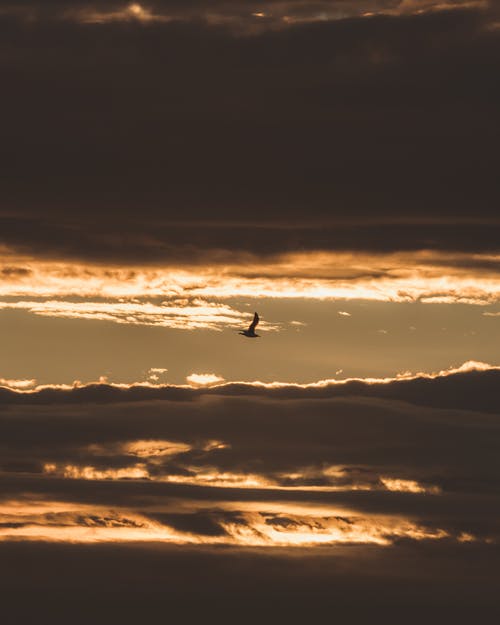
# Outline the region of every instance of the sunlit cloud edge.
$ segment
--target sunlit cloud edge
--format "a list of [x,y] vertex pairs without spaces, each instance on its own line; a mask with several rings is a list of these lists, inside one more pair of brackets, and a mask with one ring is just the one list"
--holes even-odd
[[[77,380],[70,384],[36,384],[36,380],[4,380],[0,387],[20,395],[31,395],[47,390],[72,391],[95,387],[107,387],[119,390],[144,389],[160,390],[165,389],[180,389],[204,392],[215,392],[222,389],[238,388],[243,392],[245,388],[252,389],[314,389],[348,385],[353,382],[363,383],[369,385],[386,385],[397,382],[421,379],[435,379],[472,372],[500,371],[500,364],[496,365],[479,361],[469,360],[458,366],[453,366],[446,369],[434,372],[414,372],[405,371],[393,377],[368,377],[328,378],[306,383],[283,381],[264,382],[259,380],[251,381],[224,380],[216,374],[197,374],[190,384],[161,384],[148,381],[120,382],[111,382],[104,375],[97,381],[83,383]],[[11,386],[7,384],[13,382]]]

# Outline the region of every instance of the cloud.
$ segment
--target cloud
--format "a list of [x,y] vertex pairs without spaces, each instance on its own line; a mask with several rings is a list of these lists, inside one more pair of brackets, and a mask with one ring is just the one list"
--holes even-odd
[[484,0],[406,0],[398,3],[387,0],[365,0],[353,3],[340,0],[319,0],[312,3],[299,0],[273,0],[266,3],[264,11],[261,3],[255,2],[217,0],[208,4],[196,1],[188,4],[172,1],[151,0],[147,3],[106,1],[102,2],[73,2],[71,6],[56,0],[43,3],[34,0],[23,3],[3,2],[0,13],[33,20],[67,20],[87,25],[113,23],[140,23],[144,25],[173,21],[190,21],[194,19],[202,20],[214,27],[225,27],[241,34],[288,28],[294,25],[341,20],[356,17],[372,17],[376,15],[409,15],[435,11],[444,11],[456,8],[485,7],[489,4]]
[[[90,542],[164,541],[182,544],[216,544],[295,548],[318,545],[364,542],[382,547],[405,541],[500,542],[500,528],[495,520],[500,504],[496,495],[500,481],[497,425],[499,369],[482,363],[469,362],[453,370],[377,381],[350,380],[322,382],[311,385],[218,384],[209,388],[95,385],[67,390],[44,388],[34,391],[1,390],[0,441],[0,534],[6,539]],[[194,527],[212,527],[208,536]]]
[[26,310],[37,315],[77,319],[82,319],[113,322],[123,324],[159,326],[187,330],[201,329],[220,330],[225,327],[237,328],[246,322],[247,315],[235,310],[228,305],[198,300],[191,302],[185,300],[181,301],[164,302],[160,304],[145,302],[116,300],[108,302],[55,300],[25,301],[0,302],[0,309],[9,309]]
[[[499,45],[498,31],[490,29],[492,9],[456,9],[460,3],[438,3],[450,10],[413,14],[413,9],[391,2],[274,3],[278,21],[287,25],[238,37],[220,21],[198,19],[209,11],[260,26],[266,23],[247,2],[215,3],[137,3],[152,15],[180,15],[180,19],[146,22],[128,18],[128,3],[84,4],[105,12],[125,11],[127,20],[85,25],[59,16],[68,10],[68,3],[2,3],[5,12],[0,22],[5,48],[0,67],[7,95],[2,102],[10,127],[3,140],[7,158],[2,197],[1,243],[34,256],[129,264],[176,262],[205,264],[208,258],[226,259],[233,252],[266,256],[308,250],[441,250],[498,253],[498,189],[494,167],[497,90],[491,86]],[[20,7],[34,17],[25,22],[5,14]],[[37,115],[32,115],[28,102],[37,102]],[[359,13],[376,12],[376,17],[360,17]]]
[[69,19],[73,19],[84,24],[104,24],[108,22],[131,22],[136,21],[143,24],[168,21],[168,16],[155,13],[150,9],[137,2],[132,2],[120,9],[116,10],[100,10],[96,8],[85,7],[80,9],[73,7],[73,10],[68,10],[62,15]]
[[[220,527],[218,532],[203,533],[191,531],[183,531],[168,524],[169,513],[148,516],[131,512],[120,513],[101,507],[96,508],[68,506],[66,511],[48,515],[34,509],[29,516],[23,516],[21,507],[14,505],[10,517],[19,520],[0,525],[0,539],[34,540],[38,539],[89,543],[146,541],[151,542],[174,542],[178,544],[221,544],[248,547],[299,547],[330,544],[363,544],[389,545],[394,538],[402,536],[416,540],[438,540],[447,536],[444,531],[431,530],[393,518],[384,519],[367,517],[347,518],[335,515],[335,509],[327,510],[328,516],[304,514],[292,506],[281,506],[281,512],[258,512],[251,509],[237,514],[224,510],[208,511],[205,515],[214,522],[212,527]],[[195,518],[204,515],[202,511],[196,514]],[[9,506],[3,507],[9,515]]]
[[36,385],[37,381],[36,379],[10,379],[0,378],[0,386],[12,389],[19,390],[33,389]]
[[381,477],[380,480],[387,489],[391,491],[403,492],[418,493],[423,493],[428,492],[436,494],[440,492],[438,488],[430,486],[430,487],[423,486],[414,480],[409,480]]
[[[484,305],[498,302],[500,295],[500,276],[498,258],[494,255],[453,254],[427,251],[407,253],[376,254],[341,252],[304,252],[263,258],[236,255],[221,268],[220,264],[156,266],[139,266],[121,267],[73,262],[57,262],[5,254],[4,267],[18,266],[17,278],[0,281],[0,309],[27,310],[38,315],[103,320],[124,324],[157,325],[182,329],[238,327],[247,322],[246,314],[223,302],[231,298],[255,298],[260,297],[350,300],[361,299],[374,301],[471,304]],[[262,327],[268,330],[278,330],[280,326],[263,318]],[[349,316],[342,309],[338,315]]]
[[159,383],[160,379],[160,375],[161,376],[168,372],[168,369],[164,368],[159,368],[153,367],[155,368],[150,368],[147,373],[147,379],[152,382]]
[[[499,94],[494,79],[499,51],[498,8],[478,2],[365,0],[359,2],[225,1],[74,2],[22,0],[0,2],[2,101],[4,119],[0,242],[5,259],[0,270],[2,305],[39,314],[108,319],[116,322],[231,327],[244,319],[226,298],[266,296],[489,304],[498,301],[499,237],[496,153]],[[110,622],[152,621],[165,610],[182,622],[203,622],[210,615],[277,621],[310,620],[311,611],[365,622],[379,612],[400,622],[443,615],[487,622],[498,610],[497,572],[499,565],[498,368],[470,362],[454,370],[382,380],[325,380],[311,385],[227,383],[207,388],[102,383],[90,385],[0,388],[0,552],[6,621],[92,621],[97,613]]]
[[218,375],[211,373],[207,373],[201,374],[193,373],[186,377],[186,380],[191,384],[195,386],[206,386],[223,382],[224,378]]

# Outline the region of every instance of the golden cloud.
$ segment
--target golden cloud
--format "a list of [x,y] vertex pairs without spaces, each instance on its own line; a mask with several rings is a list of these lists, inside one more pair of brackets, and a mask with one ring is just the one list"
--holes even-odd
[[20,390],[33,389],[36,385],[36,379],[12,379],[0,378],[0,386],[16,390]]
[[[0,529],[0,540],[38,540],[82,543],[143,541],[182,544],[206,544],[257,547],[313,547],[317,545],[330,545],[356,543],[388,546],[401,537],[416,540],[437,540],[445,538],[454,538],[461,543],[465,540],[462,534],[456,536],[442,529],[430,529],[408,519],[386,515],[352,515],[344,509],[325,507],[321,510],[309,509],[289,503],[276,506],[271,503],[256,511],[254,504],[233,504],[228,507],[221,503],[220,510],[238,510],[238,522],[233,521],[222,514],[219,523],[222,534],[210,536],[179,530],[155,520],[146,511],[139,513],[133,510],[59,502],[36,502],[35,506],[11,500],[0,508],[0,517],[4,524]],[[476,540],[472,534],[465,539],[469,541]]]
[[212,373],[207,373],[201,374],[193,373],[186,377],[186,379],[190,385],[197,386],[207,386],[217,384],[224,382],[224,378],[216,374]]
[[136,312],[132,305],[142,298],[164,298],[170,301],[187,303],[208,298],[261,297],[351,300],[356,299],[402,302],[412,301],[487,304],[500,300],[500,255],[457,254],[425,252],[381,254],[304,252],[282,255],[265,260],[246,258],[222,265],[153,267],[141,266],[129,268],[73,263],[52,262],[7,255],[0,260],[0,268],[10,268],[7,274],[0,272],[0,296],[4,307],[10,304],[8,299],[30,298],[26,305],[35,306],[37,298],[51,301],[54,309],[58,300],[72,298],[94,298],[97,312],[108,313],[105,305],[101,311],[97,305],[101,299],[124,303],[132,316]]
[[[180,443],[167,443],[163,441],[136,441],[113,449],[115,453],[119,452],[140,457],[143,461],[127,467],[111,468],[97,468],[91,465],[44,463],[43,474],[60,478],[97,481],[104,480],[145,479],[157,482],[219,488],[227,488],[311,492],[386,491],[436,495],[441,493],[440,487],[421,483],[415,480],[371,474],[370,478],[354,474],[351,480],[345,481],[347,467],[318,467],[300,468],[291,473],[280,473],[271,476],[257,473],[221,470],[211,466],[182,465],[184,473],[160,474],[150,472],[158,456],[175,456],[193,449],[191,445]],[[207,452],[229,447],[223,443],[215,442],[201,447]],[[92,451],[100,454],[111,455],[111,451],[93,445]]]

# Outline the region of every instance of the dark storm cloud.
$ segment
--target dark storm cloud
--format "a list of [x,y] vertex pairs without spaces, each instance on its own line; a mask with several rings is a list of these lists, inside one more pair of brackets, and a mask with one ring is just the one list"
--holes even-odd
[[[171,22],[80,24],[66,20],[44,19],[30,22],[5,15],[0,22],[3,44],[0,65],[3,88],[1,242],[21,250],[49,256],[123,261],[200,260],[208,253],[245,252],[267,254],[303,249],[445,249],[475,251],[498,251],[497,212],[499,192],[494,160],[498,138],[499,86],[496,69],[500,40],[491,11],[455,10],[415,16],[384,16],[295,25],[281,30],[239,36],[224,27],[190,19]],[[43,5],[23,3],[44,12]]]

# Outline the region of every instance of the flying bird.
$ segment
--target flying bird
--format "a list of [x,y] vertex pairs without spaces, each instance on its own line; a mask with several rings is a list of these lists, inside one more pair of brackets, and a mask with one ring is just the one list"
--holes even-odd
[[240,334],[250,338],[256,338],[260,336],[254,332],[257,325],[259,322],[259,316],[257,312],[256,313],[255,311],[253,320],[247,330],[241,331],[238,333]]

